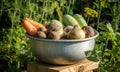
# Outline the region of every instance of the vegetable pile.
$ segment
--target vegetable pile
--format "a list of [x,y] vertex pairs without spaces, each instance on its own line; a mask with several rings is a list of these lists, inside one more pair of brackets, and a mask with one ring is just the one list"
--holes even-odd
[[85,20],[82,16],[83,15],[77,14],[76,14],[72,16],[67,14],[68,15],[64,15],[63,17],[63,21],[61,22],[57,20],[52,20],[47,24],[45,25],[37,22],[29,18],[27,18],[23,19],[23,26],[29,35],[40,38],[49,39],[57,40],[64,39],[81,39],[90,37],[94,36],[94,29],[92,27],[88,26]]

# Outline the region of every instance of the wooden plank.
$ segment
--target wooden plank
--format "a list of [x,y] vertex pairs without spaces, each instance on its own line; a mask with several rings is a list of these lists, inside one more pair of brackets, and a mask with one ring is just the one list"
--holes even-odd
[[92,72],[92,70],[98,68],[99,62],[95,62],[87,60],[88,59],[83,59],[83,60],[77,63],[76,64],[63,66],[59,65],[54,65],[46,64],[41,62],[37,63],[39,62],[32,62],[28,63],[27,67],[27,71],[30,72]]

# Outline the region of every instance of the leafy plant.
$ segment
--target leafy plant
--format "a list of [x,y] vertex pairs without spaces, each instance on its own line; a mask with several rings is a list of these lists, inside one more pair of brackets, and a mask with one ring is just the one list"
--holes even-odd
[[[24,29],[23,28],[21,24],[22,24],[22,20],[26,17],[28,17],[36,21],[44,24],[45,23],[51,19],[55,19],[54,18],[59,20],[62,21],[62,17],[63,13],[69,13],[70,9],[72,11],[70,7],[71,7],[71,5],[74,0],[69,1],[69,3],[66,1],[46,0],[42,1],[44,0],[37,1],[39,0],[24,0],[26,1],[20,0],[1,0],[0,3],[1,4],[0,11],[0,23],[3,24],[1,28],[0,26],[0,35],[1,33],[2,37],[0,37],[2,40],[0,42],[0,62],[1,60],[0,66],[0,70],[4,71],[13,72],[19,72],[21,69],[26,67],[27,62],[28,62],[35,59],[33,57],[29,47],[29,40],[26,38]],[[66,9],[69,8],[66,12],[65,8]],[[69,5],[66,4],[68,3]],[[6,69],[1,69],[4,68]]]

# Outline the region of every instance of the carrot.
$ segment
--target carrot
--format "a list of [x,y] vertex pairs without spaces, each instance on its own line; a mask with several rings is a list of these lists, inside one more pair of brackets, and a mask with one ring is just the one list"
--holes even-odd
[[24,19],[28,21],[36,28],[38,29],[36,30],[42,29],[42,31],[47,31],[46,27],[44,25],[32,20],[33,19],[27,18]]
[[31,23],[26,20],[23,20],[23,26],[29,35],[34,36],[36,35],[37,31],[37,30]]

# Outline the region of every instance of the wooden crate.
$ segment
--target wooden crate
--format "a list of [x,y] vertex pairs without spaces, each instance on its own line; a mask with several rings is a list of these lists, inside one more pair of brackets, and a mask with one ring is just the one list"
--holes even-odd
[[93,72],[94,69],[98,68],[99,62],[95,62],[87,60],[88,59],[84,59],[79,62],[77,63],[76,64],[63,66],[59,65],[54,65],[46,64],[41,62],[37,63],[39,62],[32,62],[28,63],[27,68],[27,72]]

